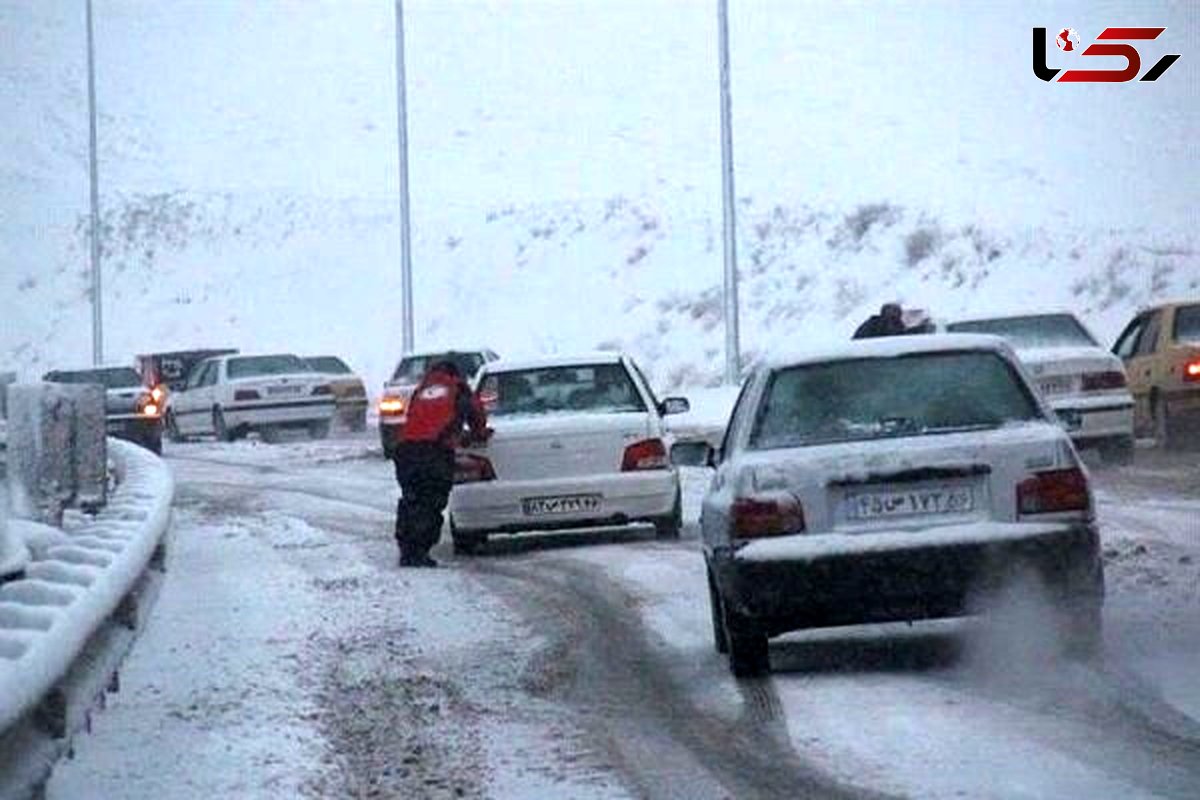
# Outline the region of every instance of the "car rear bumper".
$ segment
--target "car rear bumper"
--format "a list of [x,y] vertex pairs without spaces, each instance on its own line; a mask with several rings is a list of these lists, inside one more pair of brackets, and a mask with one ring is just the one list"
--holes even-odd
[[111,416],[106,419],[106,433],[117,438],[138,442],[152,442],[157,439],[161,439],[163,427],[163,421],[161,417],[147,417],[140,415],[124,415],[120,416]]
[[285,402],[270,402],[226,407],[223,411],[227,427],[255,427],[265,425],[273,425],[302,424],[329,420],[334,413],[335,405],[331,397],[320,399],[308,399]]
[[[546,480],[522,481],[493,481],[455,485],[451,496],[450,507],[453,522],[458,530],[508,532],[625,524],[665,517],[673,513],[678,497],[678,477],[675,471],[665,469]],[[562,498],[583,495],[599,495],[599,503],[595,508],[549,514],[526,514],[523,501],[532,498]]]
[[[934,544],[925,536],[917,543],[905,543],[905,534],[837,535],[843,547],[823,549],[817,544],[807,557],[771,557],[771,551],[754,553],[751,547],[714,549],[709,556],[710,566],[727,606],[770,635],[796,629],[956,616],[979,610],[975,605],[1014,576],[1032,574],[1061,599],[1093,607],[1103,602],[1104,583],[1097,528],[1091,523],[1020,523],[1000,526],[1004,534],[993,538],[979,534],[979,529],[957,531],[953,525],[937,531],[947,541]],[[885,540],[895,536],[894,545]]]
[[1134,429],[1134,405],[1132,396],[1104,397],[1089,397],[1077,396],[1052,400],[1051,404],[1072,439],[1078,441],[1127,437],[1132,437]]

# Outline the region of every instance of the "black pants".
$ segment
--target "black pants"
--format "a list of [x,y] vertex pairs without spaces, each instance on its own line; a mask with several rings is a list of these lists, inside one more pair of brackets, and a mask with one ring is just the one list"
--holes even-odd
[[397,445],[393,459],[397,479],[403,494],[397,505],[395,536],[402,555],[408,558],[425,556],[439,540],[443,523],[443,513],[448,503],[453,481],[454,453],[452,449],[430,442],[403,442]]

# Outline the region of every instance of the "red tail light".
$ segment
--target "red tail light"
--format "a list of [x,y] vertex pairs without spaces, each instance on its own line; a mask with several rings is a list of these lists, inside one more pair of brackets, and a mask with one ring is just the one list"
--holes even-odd
[[1200,360],[1196,360],[1185,365],[1183,372],[1183,377],[1186,382],[1200,382]]
[[1023,481],[1017,487],[1018,512],[1023,515],[1073,511],[1089,511],[1090,501],[1087,478],[1079,467],[1037,473]]
[[754,498],[742,497],[734,500],[731,511],[732,532],[734,537],[744,539],[776,536],[803,532],[805,528],[805,520],[801,504],[793,498]]
[[622,463],[622,471],[635,471],[665,469],[669,467],[669,460],[665,446],[661,439],[654,438],[640,441],[629,446],[625,449]]
[[457,484],[496,480],[496,475],[492,463],[485,457],[472,454],[461,454],[456,456],[453,481]]
[[234,402],[257,400],[261,399],[259,392],[255,390],[245,389],[235,390],[234,397]]
[[145,417],[154,418],[158,417],[162,410],[161,406],[152,393],[142,395],[139,399],[137,406],[137,410],[140,415]]
[[1105,372],[1085,373],[1082,377],[1082,391],[1093,391],[1119,389],[1126,387],[1126,378],[1122,372],[1114,370]]

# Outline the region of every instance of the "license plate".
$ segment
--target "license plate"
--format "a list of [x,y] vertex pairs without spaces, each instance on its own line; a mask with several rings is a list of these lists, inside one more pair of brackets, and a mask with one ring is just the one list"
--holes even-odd
[[967,513],[974,510],[975,500],[973,491],[967,487],[902,490],[853,494],[848,496],[848,517],[857,520],[867,520],[911,516]]
[[291,395],[299,393],[301,390],[301,386],[272,386],[267,388],[267,393],[270,395]]
[[1043,379],[1038,382],[1039,387],[1042,393],[1047,396],[1065,394],[1069,393],[1073,391],[1074,383],[1070,377],[1066,376],[1056,377]]
[[601,502],[601,496],[596,494],[588,495],[575,495],[527,498],[521,499],[523,512],[527,516],[541,516],[563,514],[572,514],[593,511],[599,509]]

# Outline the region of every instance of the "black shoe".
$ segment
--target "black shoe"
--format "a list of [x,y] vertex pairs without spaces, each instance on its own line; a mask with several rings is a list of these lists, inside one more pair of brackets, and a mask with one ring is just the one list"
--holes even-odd
[[419,566],[418,560],[414,557],[402,554],[399,556],[398,565],[401,567],[414,567]]
[[416,559],[415,566],[427,568],[434,568],[438,567],[438,562],[427,554]]

